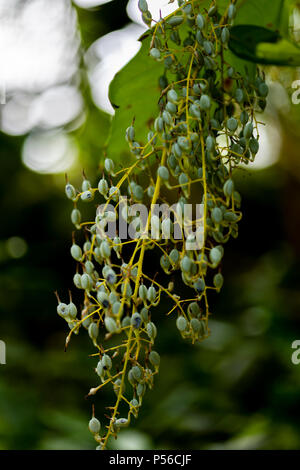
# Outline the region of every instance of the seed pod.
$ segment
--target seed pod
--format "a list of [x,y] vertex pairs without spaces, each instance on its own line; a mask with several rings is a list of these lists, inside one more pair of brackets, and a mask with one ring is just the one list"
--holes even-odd
[[179,316],[176,321],[176,325],[178,329],[180,332],[184,332],[187,328],[187,321],[185,317],[183,316]]
[[72,211],[71,216],[71,220],[74,225],[79,225],[81,221],[81,214],[79,210],[75,208]]
[[252,122],[248,122],[245,126],[243,132],[243,136],[247,139],[251,137],[253,132],[253,126]]
[[112,313],[115,315],[121,315],[122,311],[123,311],[122,306],[122,304],[118,301],[117,301],[112,304]]
[[233,222],[233,223],[237,221],[238,219],[238,215],[230,211],[228,211],[224,213],[224,220],[229,222]]
[[113,201],[118,201],[120,195],[120,191],[118,187],[112,186],[109,190],[109,197],[111,197]]
[[160,364],[160,355],[155,351],[151,351],[149,355],[149,360],[152,365],[156,367],[158,367]]
[[77,309],[76,305],[72,302],[70,302],[68,306],[69,316],[73,319],[75,319],[77,315]]
[[173,122],[173,120],[171,115],[166,109],[164,112],[163,110],[162,116],[163,120],[167,125],[171,126]]
[[106,171],[108,172],[106,173],[113,175],[114,169],[114,165],[115,167],[113,160],[109,158],[106,158],[104,162],[104,166]]
[[147,334],[152,341],[154,341],[154,340],[157,335],[157,330],[156,326],[153,322],[149,322],[148,324],[147,322],[146,328]]
[[227,127],[230,132],[235,132],[238,126],[238,121],[234,118],[232,117],[227,120]]
[[209,41],[204,41],[203,43],[203,47],[206,54],[211,55],[213,52],[213,47],[211,42]]
[[156,290],[154,286],[153,285],[149,287],[147,293],[147,298],[152,304],[155,301],[156,297]]
[[268,93],[269,93],[269,89],[266,83],[262,82],[264,83],[260,83],[258,87],[258,92],[259,96],[264,97],[264,98],[267,97]]
[[222,210],[218,207],[216,207],[212,210],[211,217],[214,223],[219,224],[222,222],[223,218],[223,214]]
[[179,260],[180,256],[180,254],[178,250],[176,249],[172,249],[169,255],[169,257],[175,265],[176,264],[177,264]]
[[167,94],[167,99],[172,103],[177,104],[178,100],[178,96],[175,90],[171,89],[170,89]]
[[186,273],[189,273],[191,271],[192,267],[192,261],[188,256],[184,256],[180,263],[181,270]]
[[141,397],[145,394],[146,390],[146,385],[142,383],[139,383],[136,390],[138,397]]
[[205,283],[203,279],[201,278],[200,278],[196,280],[193,286],[196,291],[200,294],[205,290]]
[[215,147],[215,139],[211,136],[209,135],[206,139],[206,148],[208,152],[210,152],[214,151]]
[[149,321],[149,317],[148,310],[145,306],[141,311],[140,314],[143,322],[146,323]]
[[193,332],[197,334],[201,331],[202,327],[200,320],[196,318],[192,318],[190,322],[190,325]]
[[198,304],[196,303],[198,302],[193,302],[188,305],[188,312],[192,317],[196,317],[200,312],[200,309]]
[[213,265],[216,266],[218,265],[222,258],[222,255],[219,249],[215,247],[210,250],[209,257]]
[[81,275],[78,273],[76,273],[73,278],[73,281],[75,286],[80,289],[81,287],[82,289],[81,282]]
[[142,283],[139,287],[139,296],[144,302],[147,298],[147,287],[143,284]]
[[215,3],[208,11],[208,16],[210,16],[211,17],[215,15],[217,11],[217,6]]
[[106,316],[105,315],[104,323],[106,328],[109,333],[115,333],[118,329],[116,322],[113,318]]
[[134,379],[138,382],[142,379],[143,375],[143,372],[141,368],[137,365],[133,367],[132,366],[131,371],[132,375]]
[[65,317],[67,317],[69,314],[69,309],[67,304],[60,302],[57,307],[57,312],[60,316]]
[[129,316],[125,316],[123,319],[121,324],[122,328],[127,327],[131,325],[131,318]]
[[184,17],[180,16],[173,16],[169,18],[168,18],[166,22],[171,26],[174,27],[178,26],[183,23],[184,19]]
[[249,116],[247,112],[247,110],[246,112],[245,110],[241,112],[240,119],[242,125],[244,125],[248,122],[249,118]]
[[259,149],[259,144],[258,140],[253,137],[253,138],[250,139],[249,144],[250,151],[254,154],[258,154],[257,153]]
[[111,253],[111,248],[109,244],[106,240],[103,240],[100,247],[100,253],[103,258],[108,259],[110,257]]
[[213,283],[215,287],[219,290],[220,290],[223,284],[224,280],[224,279],[221,273],[217,273],[217,275],[216,273],[213,279]]
[[209,96],[207,95],[202,95],[200,99],[200,104],[199,102],[200,107],[202,110],[206,110],[210,109],[211,105],[211,101]]
[[109,299],[107,293],[102,291],[98,291],[97,294],[97,299],[100,304],[105,308],[108,308],[109,306]]
[[242,89],[241,88],[237,88],[236,93],[235,91],[235,96],[236,100],[238,103],[242,103],[244,99],[244,93]]
[[158,117],[157,119],[156,117],[154,124],[154,129],[157,130],[155,131],[160,133],[163,132],[164,128],[164,122],[162,118],[163,117]]
[[169,172],[167,168],[167,167],[164,166],[160,166],[158,169],[157,173],[160,178],[165,181],[169,180]]
[[231,197],[233,193],[234,189],[234,183],[232,179],[228,179],[225,183],[223,187],[223,191],[226,197]]
[[228,9],[228,18],[231,20],[235,18],[236,14],[236,6],[234,4],[230,4],[229,8]]
[[205,25],[205,21],[204,17],[200,14],[198,14],[196,18],[196,24],[200,31],[201,30],[203,29]]
[[122,283],[121,291],[125,298],[126,297],[128,300],[132,295],[132,288],[130,284],[128,283],[124,283],[123,285]]
[[102,356],[101,363],[102,365],[104,370],[110,370],[112,367],[112,361],[109,355],[105,354]]
[[227,27],[224,27],[222,30],[221,36],[221,40],[223,44],[227,44],[229,40],[230,35],[229,31]]
[[129,423],[128,419],[124,418],[119,418],[114,422],[116,423],[114,423],[117,428],[120,428],[127,427]]
[[97,418],[93,417],[89,422],[89,429],[92,434],[97,434],[99,433],[101,428],[101,424],[99,420]]
[[140,328],[142,321],[142,319],[139,313],[138,314],[137,312],[133,314],[131,318],[131,325],[136,329]]
[[103,369],[102,363],[100,360],[97,365],[95,370],[98,376],[101,377],[102,377],[104,372]]
[[100,194],[104,196],[106,196],[108,191],[108,184],[105,178],[101,178],[98,184],[98,189]]
[[78,245],[74,244],[73,244],[70,250],[71,254],[72,257],[77,261],[79,261],[82,257],[82,251],[80,247]]
[[74,187],[74,186],[69,183],[67,183],[65,187],[65,193],[68,199],[74,200],[76,197],[76,191]]
[[80,197],[83,202],[89,202],[93,200],[94,198],[94,193],[92,191],[88,190],[82,193]]
[[91,189],[91,184],[89,180],[85,179],[84,179],[82,183],[82,191],[85,192]]
[[151,48],[150,50],[150,54],[154,59],[158,60],[162,57],[161,56],[159,49],[158,49],[154,47],[155,48]]
[[177,108],[175,104],[169,101],[168,101],[166,105],[166,110],[171,114],[176,114],[177,110]]
[[187,175],[185,173],[181,173],[179,176],[178,181],[181,186],[186,186],[186,184],[187,184],[189,180]]
[[99,328],[97,324],[93,322],[89,325],[88,329],[88,333],[91,339],[95,342],[98,336],[99,332]]
[[146,13],[148,10],[148,5],[146,0],[139,0],[138,3],[138,8],[139,8],[141,12]]

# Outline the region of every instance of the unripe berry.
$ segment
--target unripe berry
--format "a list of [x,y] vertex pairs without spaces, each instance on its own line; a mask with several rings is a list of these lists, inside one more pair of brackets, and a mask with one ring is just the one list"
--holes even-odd
[[151,351],[149,355],[149,360],[152,365],[156,367],[158,367],[160,364],[160,355],[155,351]]
[[69,183],[67,183],[65,187],[65,193],[68,199],[74,200],[76,197],[76,191],[74,187],[74,186]]
[[93,417],[89,422],[89,429],[92,434],[98,434],[101,428],[101,424],[99,420],[97,418]]
[[74,225],[79,225],[81,221],[81,214],[79,210],[75,208],[72,211],[71,216],[71,220]]
[[131,325],[136,329],[137,329],[141,326],[142,320],[142,319],[139,313],[137,313],[137,312],[133,314],[131,318]]
[[183,316],[179,316],[176,321],[176,325],[178,329],[180,332],[184,332],[187,328],[187,321],[185,317]]
[[80,247],[78,245],[74,244],[73,244],[70,250],[71,254],[71,255],[75,260],[79,261],[81,259],[82,255],[82,251]]

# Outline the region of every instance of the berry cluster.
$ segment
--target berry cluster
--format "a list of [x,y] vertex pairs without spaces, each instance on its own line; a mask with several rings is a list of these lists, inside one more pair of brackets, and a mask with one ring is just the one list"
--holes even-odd
[[[85,176],[79,193],[68,181],[65,188],[67,197],[75,203],[70,219],[76,228],[84,230],[86,239],[82,247],[73,240],[71,255],[77,263],[74,285],[83,292],[83,307],[79,318],[71,297],[69,305],[59,302],[57,312],[69,325],[68,344],[72,333],[78,333],[81,326],[86,329],[97,351],[98,362],[95,369],[101,383],[90,390],[89,395],[95,395],[103,386],[111,384],[117,400],[109,410],[109,422],[104,433],[100,433],[100,423],[93,415],[89,427],[101,449],[106,448],[109,436],[114,436],[137,415],[147,388],[151,388],[160,363],[160,356],[153,348],[158,329],[151,317],[152,308],[159,304],[162,295],[168,297],[172,304],[169,313],[176,315],[176,325],[183,338],[190,338],[192,342],[201,341],[209,335],[208,320],[209,315],[208,290],[220,291],[223,281],[220,266],[224,252],[223,246],[230,238],[238,236],[238,223],[242,217],[240,195],[235,189],[232,175],[235,167],[254,160],[259,148],[256,112],[265,110],[268,87],[259,71],[254,79],[235,70],[226,60],[230,31],[236,12],[234,2],[230,3],[224,15],[220,15],[214,2],[208,10],[200,10],[201,2],[180,0],[178,11],[157,23],[149,32],[152,36],[149,54],[153,59],[164,63],[164,73],[159,79],[159,112],[144,142],[138,142],[135,137],[134,121],[127,130],[125,135],[135,160],[129,168],[118,170],[112,160],[107,158],[104,163],[104,171],[97,188],[93,188]],[[140,237],[131,240],[123,240],[117,235],[112,239],[102,234],[107,224],[117,221],[124,194],[133,203],[144,203],[150,209],[144,230],[155,227],[162,231],[162,238]],[[192,293],[187,300],[174,293],[174,282],[165,285],[153,274],[144,271],[146,252],[154,249],[161,252],[160,266],[167,275],[180,271],[182,282],[191,288]],[[200,221],[191,217],[188,221],[189,226],[196,229],[187,235],[183,230],[181,239],[174,237],[175,226],[182,228],[181,222],[186,206],[196,198],[203,208]],[[97,196],[106,202],[92,222],[83,222],[77,203],[93,201]],[[154,204],[175,201],[173,213],[166,212],[158,216],[151,211]],[[142,225],[140,216],[129,212],[125,205],[121,216],[138,230]],[[151,27],[152,20],[146,0],[138,0],[144,22]],[[104,341],[118,334],[122,338],[118,344],[105,348],[99,338],[103,331]],[[187,249],[187,242],[193,242],[198,235],[202,236],[201,249]]]

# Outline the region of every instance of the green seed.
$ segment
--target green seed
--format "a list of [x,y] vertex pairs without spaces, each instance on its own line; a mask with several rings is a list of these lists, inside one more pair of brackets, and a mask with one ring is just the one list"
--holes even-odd
[[238,121],[234,118],[232,117],[227,120],[227,128],[228,128],[230,132],[232,132],[236,131],[236,130],[238,126]]
[[113,318],[106,316],[104,320],[104,323],[106,328],[109,333],[114,333],[118,330],[116,322]]
[[87,191],[91,189],[91,184],[89,180],[84,179],[82,183],[82,190],[83,192]]
[[211,217],[214,223],[219,224],[221,223],[223,218],[223,214],[221,209],[217,207],[216,207],[212,210]]
[[236,14],[236,8],[234,4],[230,4],[229,8],[228,9],[228,17],[230,20],[235,18]]
[[245,126],[243,132],[244,137],[247,139],[251,137],[253,132],[253,126],[252,122],[248,122]]
[[160,364],[160,355],[155,351],[151,351],[149,355],[149,360],[152,365],[156,367],[158,367]]
[[169,177],[169,172],[167,168],[168,167],[163,166],[160,166],[158,169],[157,173],[160,178],[165,181],[168,181]]
[[205,21],[204,17],[200,14],[198,14],[196,18],[196,23],[197,27],[201,30],[203,29],[205,25]]
[[200,99],[200,104],[199,102],[200,107],[202,110],[206,110],[210,109],[211,105],[210,97],[207,95],[202,95]]
[[76,191],[74,187],[69,182],[65,187],[65,193],[67,197],[68,198],[72,200],[76,198]]
[[187,328],[187,321],[185,317],[183,316],[179,316],[176,321],[176,325],[178,329],[180,332],[184,332]]
[[209,257],[211,261],[214,266],[218,265],[222,258],[222,256],[219,250],[215,247],[210,250]]
[[106,171],[108,172],[106,173],[113,174],[115,164],[114,166],[114,164],[113,160],[109,158],[106,158],[104,162],[104,166]]
[[157,335],[157,330],[156,325],[152,322],[148,322],[146,328],[147,334],[151,340],[154,340]]
[[101,428],[101,424],[99,420],[97,418],[93,417],[89,422],[89,429],[92,434],[98,434]]
[[214,277],[213,279],[213,283],[215,287],[219,290],[220,290],[223,284],[224,280],[224,279],[221,273],[217,273]]
[[200,320],[199,320],[196,318],[192,318],[190,322],[191,329],[192,329],[195,334],[196,332],[196,334],[200,332],[202,328],[202,324],[201,324]]
[[104,370],[110,370],[112,366],[112,361],[109,355],[105,354],[102,357],[101,362]]
[[99,328],[97,324],[93,322],[89,325],[88,332],[88,333],[90,337],[92,340],[96,340],[98,336],[99,332]]
[[136,329],[137,329],[141,326],[142,320],[142,319],[139,313],[137,313],[137,312],[133,314],[131,318],[131,325]]
[[147,293],[147,298],[152,304],[155,300],[156,296],[156,290],[154,286],[150,286]]
[[232,179],[228,179],[225,183],[223,187],[223,191],[226,197],[231,197],[233,193],[234,189],[234,183]]
[[94,198],[94,193],[92,191],[88,190],[82,193],[80,197],[83,202],[89,202],[93,200]]
[[74,244],[73,244],[70,251],[73,258],[78,261],[81,259],[82,255],[82,251],[80,247],[78,245]]
[[75,208],[75,209],[72,210],[71,216],[71,220],[74,225],[79,225],[81,221],[81,214],[79,210]]
[[108,191],[108,184],[106,180],[107,179],[101,178],[98,184],[98,189],[100,194],[104,196],[106,196],[106,195]]
[[171,26],[174,27],[178,26],[183,23],[184,19],[184,17],[176,16],[172,16],[174,17],[170,17],[166,22]]

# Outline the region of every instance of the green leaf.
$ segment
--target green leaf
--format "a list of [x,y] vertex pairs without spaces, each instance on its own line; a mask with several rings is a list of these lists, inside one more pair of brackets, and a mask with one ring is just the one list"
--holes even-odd
[[283,39],[278,32],[258,26],[250,25],[239,25],[233,27],[231,30],[231,35],[229,43],[230,50],[239,57],[260,64],[287,65],[293,66],[300,65],[300,48],[286,39]]
[[107,155],[117,161],[126,159],[130,155],[128,144],[125,139],[125,133],[126,129],[135,118],[135,126],[136,140],[140,142],[145,142],[147,130],[158,110],[157,104],[160,92],[158,80],[163,71],[163,64],[157,62],[149,57],[149,49],[151,37],[149,36],[142,41],[142,47],[138,53],[115,77],[110,86],[109,95],[110,100],[113,106],[116,110],[113,120],[107,148]]

